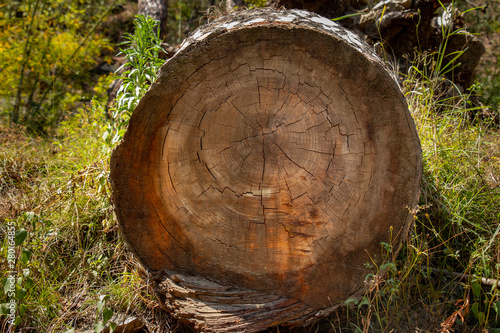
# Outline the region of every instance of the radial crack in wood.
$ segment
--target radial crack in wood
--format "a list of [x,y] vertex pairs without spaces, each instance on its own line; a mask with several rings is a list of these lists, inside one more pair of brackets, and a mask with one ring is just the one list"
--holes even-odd
[[112,154],[111,176],[117,216],[125,238],[138,258],[155,275],[158,293],[165,295],[166,305],[176,317],[190,321],[206,332],[241,331],[253,332],[280,324],[295,325],[306,324],[330,312],[343,301],[363,294],[365,276],[371,272],[365,264],[383,262],[382,242],[390,243],[397,251],[412,221],[411,208],[417,204],[421,174],[421,151],[414,124],[398,86],[372,50],[354,35],[329,20],[305,11],[240,11],[200,28],[187,38],[176,55],[165,63],[156,82],[135,109],[123,141]]

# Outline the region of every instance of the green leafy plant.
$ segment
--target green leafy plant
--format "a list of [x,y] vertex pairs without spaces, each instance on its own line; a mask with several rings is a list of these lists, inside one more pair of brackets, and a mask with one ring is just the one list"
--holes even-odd
[[125,57],[126,63],[117,70],[126,69],[120,77],[123,82],[117,94],[117,108],[125,112],[130,113],[145,93],[151,84],[155,82],[158,70],[164,62],[160,57],[161,53],[165,52],[161,46],[161,40],[159,34],[159,22],[154,20],[148,16],[137,16],[134,25],[135,29],[134,34],[125,34],[125,41],[118,45],[124,46],[119,54]]
[[147,90],[156,80],[158,70],[164,62],[159,56],[165,52],[161,46],[161,41],[159,33],[159,22],[149,17],[137,16],[134,22],[135,29],[134,34],[125,34],[125,41],[120,44],[121,48],[119,55],[123,55],[126,60],[125,64],[120,67],[117,72],[123,71],[120,77],[121,85],[117,93],[115,105],[111,110],[111,120],[103,138],[108,146],[112,148],[120,141],[124,134],[133,110]]
[[112,317],[114,312],[113,311],[110,307],[106,307],[106,301],[109,297],[109,295],[101,295],[100,297],[99,295],[99,300],[97,303],[97,307],[98,313],[102,313],[102,320],[97,321],[97,322],[94,327],[94,329],[95,333],[99,333],[103,331],[107,326],[109,323],[109,331],[112,332],[116,329],[117,325],[115,322],[109,321]]

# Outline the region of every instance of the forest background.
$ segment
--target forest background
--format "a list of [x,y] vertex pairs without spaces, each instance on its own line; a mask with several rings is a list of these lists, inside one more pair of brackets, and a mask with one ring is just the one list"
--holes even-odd
[[[106,327],[116,327],[124,317],[134,321],[146,332],[191,332],[190,327],[169,317],[148,281],[148,274],[129,251],[119,232],[110,197],[109,174],[109,155],[124,133],[131,111],[156,76],[156,71],[173,50],[195,27],[226,13],[225,3],[220,1],[170,0],[165,38],[160,40],[152,20],[135,20],[137,2],[120,0],[27,0],[0,2],[0,65],[2,81],[0,88],[0,226],[1,255],[0,330],[24,332],[100,332]],[[495,0],[472,0],[453,3],[462,13],[468,30],[478,35],[486,48],[472,88],[449,97],[445,90],[451,86],[446,75],[452,67],[440,67],[444,49],[416,53],[406,71],[397,73],[422,142],[424,166],[420,205],[415,211],[415,223],[402,250],[396,255],[389,244],[381,244],[387,259],[378,269],[388,271],[384,279],[376,280],[361,300],[347,300],[344,308],[314,325],[301,329],[273,328],[272,332],[451,332],[500,332],[500,294],[498,282],[500,275],[500,137],[499,128],[500,86],[500,4]],[[123,82],[114,99],[109,99],[110,87],[120,74]],[[264,1],[247,1],[246,6],[250,8],[265,6]],[[9,303],[15,302],[15,318],[11,326]],[[13,226],[15,246],[9,248],[9,232]],[[458,31],[443,31],[445,41]],[[9,255],[14,253],[14,267],[10,266]],[[442,13],[447,6],[442,5],[435,10]],[[125,63],[124,71],[115,72]]]

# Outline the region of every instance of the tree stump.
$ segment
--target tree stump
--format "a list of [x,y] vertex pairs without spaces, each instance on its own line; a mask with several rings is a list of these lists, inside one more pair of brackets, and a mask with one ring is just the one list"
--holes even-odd
[[123,141],[112,154],[111,177],[117,216],[124,236],[134,253],[154,276],[159,294],[165,295],[165,305],[177,318],[186,319],[205,332],[255,332],[278,324],[303,325],[329,313],[343,301],[363,294],[365,276],[370,272],[365,263],[380,264],[383,259],[382,242],[390,243],[397,251],[412,221],[411,209],[417,204],[421,174],[421,151],[415,127],[400,89],[377,56],[358,37],[329,20],[305,11],[256,10],[237,12],[198,29],[186,39],[178,53],[163,65],[158,78],[134,111]]

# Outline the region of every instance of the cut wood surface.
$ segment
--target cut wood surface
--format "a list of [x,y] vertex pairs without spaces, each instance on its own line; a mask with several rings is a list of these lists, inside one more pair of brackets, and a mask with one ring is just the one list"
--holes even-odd
[[135,109],[123,141],[113,154],[111,162],[113,197],[119,222],[125,238],[136,255],[155,278],[159,292],[166,296],[166,305],[176,317],[190,320],[203,331],[256,331],[279,324],[305,324],[331,312],[340,302],[363,294],[365,276],[370,272],[365,263],[381,264],[383,253],[380,242],[390,243],[398,249],[412,221],[411,211],[417,204],[421,171],[421,151],[414,124],[398,86],[372,50],[354,35],[329,20],[305,11],[238,11],[197,30],[182,44],[180,51],[163,66],[158,79]]

